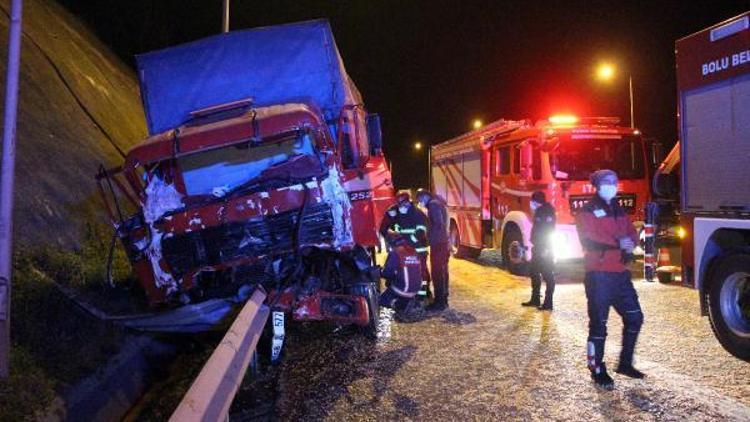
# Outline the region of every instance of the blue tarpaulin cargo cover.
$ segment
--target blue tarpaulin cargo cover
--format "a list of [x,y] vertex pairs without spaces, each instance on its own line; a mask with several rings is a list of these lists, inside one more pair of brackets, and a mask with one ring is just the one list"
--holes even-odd
[[327,120],[338,118],[341,106],[361,103],[360,94],[347,74],[337,49],[329,23],[325,19],[231,32],[136,56],[143,104],[150,134],[156,134],[176,127],[188,120],[191,111],[252,97],[255,105],[266,105],[287,102],[291,99],[310,98],[321,108]]

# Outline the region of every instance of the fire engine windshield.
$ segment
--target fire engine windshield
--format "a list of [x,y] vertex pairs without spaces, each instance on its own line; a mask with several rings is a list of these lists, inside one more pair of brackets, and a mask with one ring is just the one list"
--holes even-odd
[[588,180],[591,173],[600,169],[610,169],[616,171],[620,179],[635,179],[644,178],[643,142],[639,136],[618,136],[604,139],[596,138],[573,137],[569,135],[561,138],[559,145],[551,155],[551,171],[558,179],[567,180]]
[[313,143],[310,135],[305,133],[298,136],[294,136],[275,141],[265,142],[259,145],[254,146],[244,143],[197,153],[179,158],[178,162],[181,169],[187,195],[208,195],[221,196],[254,179],[258,178],[264,170],[287,161],[296,156],[314,155]]

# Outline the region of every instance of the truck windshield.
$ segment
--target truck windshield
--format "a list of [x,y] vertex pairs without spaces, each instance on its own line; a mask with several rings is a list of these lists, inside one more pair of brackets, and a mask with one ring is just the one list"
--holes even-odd
[[179,165],[181,169],[187,195],[208,195],[221,196],[239,186],[258,177],[265,170],[272,166],[280,164],[295,156],[306,155],[314,155],[313,143],[310,135],[306,133],[300,135],[262,143],[256,146],[250,146],[246,143],[229,146],[189,155],[178,159]]
[[643,143],[641,138],[637,136],[624,136],[613,139],[596,139],[592,138],[574,139],[569,136],[562,138],[558,147],[551,156],[552,173],[559,179],[566,180],[588,180],[591,173],[600,169],[610,169],[616,171],[620,179],[639,179],[644,177]]

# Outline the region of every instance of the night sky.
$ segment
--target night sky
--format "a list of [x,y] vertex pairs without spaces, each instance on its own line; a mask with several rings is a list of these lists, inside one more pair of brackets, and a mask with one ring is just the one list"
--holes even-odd
[[[266,1],[232,0],[231,30],[320,18],[329,19],[348,72],[362,93],[368,111],[381,113],[386,153],[393,164],[396,187],[415,187],[427,184],[427,151],[415,152],[412,145],[417,140],[430,145],[467,131],[475,117],[487,122],[501,118],[535,120],[562,111],[591,116],[619,116],[626,127],[629,123],[628,75],[632,75],[635,95],[635,122],[644,134],[670,144],[676,140],[674,40],[750,9],[750,1],[652,1],[632,2],[600,1],[460,1],[436,0],[426,1],[392,0]],[[173,0],[61,0],[72,12],[86,21],[106,44],[133,66],[135,54],[220,33],[222,0],[179,1]],[[595,65],[604,60],[614,63],[619,71],[616,79],[605,85],[594,78]]]

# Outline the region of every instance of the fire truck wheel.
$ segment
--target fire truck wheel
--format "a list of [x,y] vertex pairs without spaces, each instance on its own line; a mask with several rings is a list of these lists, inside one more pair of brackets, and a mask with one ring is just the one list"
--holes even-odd
[[449,234],[450,246],[451,247],[450,252],[453,257],[460,259],[475,259],[480,255],[481,251],[480,249],[472,248],[467,246],[461,245],[460,233],[459,232],[457,226],[454,221],[451,221]]
[[657,272],[657,277],[660,283],[664,284],[668,284],[672,282],[674,278],[672,273],[667,271],[661,271]]
[[509,225],[505,230],[502,243],[502,254],[503,264],[510,273],[516,275],[524,275],[526,264],[524,257],[524,247],[522,233],[515,225]]
[[750,254],[733,254],[722,258],[712,268],[716,268],[709,279],[708,294],[709,314],[713,331],[724,348],[735,356],[746,361],[750,362]]

